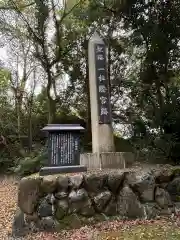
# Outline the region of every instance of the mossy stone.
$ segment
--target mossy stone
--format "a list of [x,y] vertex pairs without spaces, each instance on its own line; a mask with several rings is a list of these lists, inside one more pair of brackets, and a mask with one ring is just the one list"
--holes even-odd
[[72,214],[68,216],[66,216],[62,219],[59,221],[58,222],[58,228],[61,229],[76,229],[81,227],[82,225],[80,217],[76,214]]
[[177,169],[173,169],[172,174],[174,177],[179,177],[180,175],[180,168],[175,168]]
[[107,221],[109,218],[104,214],[96,214],[94,217],[94,218],[96,222],[100,222]]
[[180,196],[176,196],[176,202],[180,202]]
[[55,217],[57,220],[61,220],[62,219],[67,215],[68,209],[68,202],[65,200],[60,200],[56,202],[55,209]]

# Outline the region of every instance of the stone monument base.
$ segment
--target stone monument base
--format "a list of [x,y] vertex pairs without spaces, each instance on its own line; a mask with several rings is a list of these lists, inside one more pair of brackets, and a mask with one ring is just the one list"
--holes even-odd
[[70,173],[83,172],[87,172],[87,167],[85,166],[79,165],[76,165],[72,166],[58,166],[44,167],[40,169],[39,174],[40,176],[51,175],[62,173]]
[[131,152],[103,152],[99,154],[97,153],[84,153],[80,155],[80,165],[86,166],[89,169],[108,169],[106,168],[113,169],[122,169],[126,168],[131,167],[134,162],[135,158],[134,154]]

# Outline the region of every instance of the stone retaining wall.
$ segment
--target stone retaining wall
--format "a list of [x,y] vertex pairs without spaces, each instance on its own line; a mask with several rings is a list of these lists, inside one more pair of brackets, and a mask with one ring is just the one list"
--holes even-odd
[[130,219],[140,218],[145,219],[151,219],[161,215],[170,215],[176,212],[180,203],[180,169],[172,169],[165,170],[156,170],[149,172],[112,172],[108,174],[89,174],[85,175],[81,174],[65,176],[49,176],[41,177],[34,175],[21,179],[19,186],[18,201],[18,210],[13,223],[13,232],[17,235],[28,229],[37,231],[41,230],[58,231],[64,228],[78,228],[85,224],[109,219],[112,216],[117,218]]

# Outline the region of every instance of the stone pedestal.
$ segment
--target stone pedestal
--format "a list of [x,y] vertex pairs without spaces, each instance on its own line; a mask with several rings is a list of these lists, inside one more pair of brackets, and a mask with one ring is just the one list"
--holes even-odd
[[59,167],[61,166],[57,166],[55,167],[45,167],[41,168],[39,174],[40,176],[51,175],[63,173],[72,173],[85,172],[87,171],[87,167],[85,166],[65,166]]
[[131,167],[134,162],[135,157],[133,153],[129,152],[103,152],[101,153],[87,153],[81,154],[80,159],[80,165],[84,165],[85,166],[89,169],[95,169],[99,168],[104,169],[122,169]]

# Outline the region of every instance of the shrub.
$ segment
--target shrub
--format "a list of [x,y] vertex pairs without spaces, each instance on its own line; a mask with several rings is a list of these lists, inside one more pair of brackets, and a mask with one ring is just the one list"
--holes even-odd
[[34,157],[27,157],[23,159],[20,160],[18,165],[14,170],[15,173],[23,177],[24,176],[38,172],[40,169],[44,164],[47,160],[47,151],[46,151],[43,149],[40,153],[40,154]]
[[14,166],[14,160],[12,158],[4,157],[0,156],[0,173],[8,173],[10,168]]

